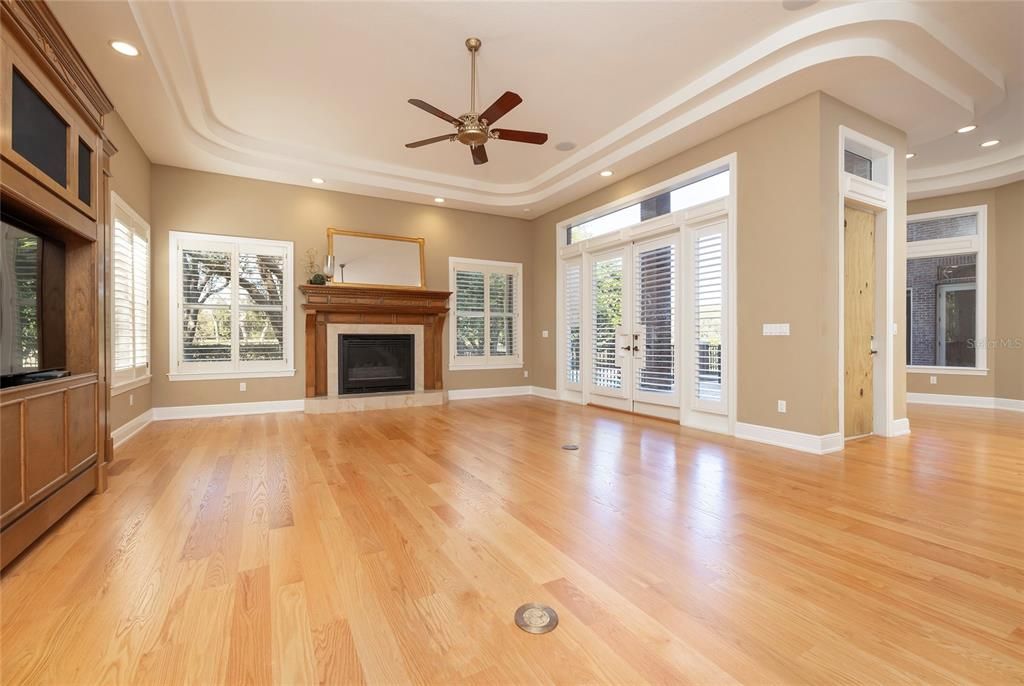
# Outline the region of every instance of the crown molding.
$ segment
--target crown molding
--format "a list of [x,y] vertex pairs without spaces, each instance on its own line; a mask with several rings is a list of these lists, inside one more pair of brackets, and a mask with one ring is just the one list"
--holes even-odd
[[[993,106],[1006,98],[1003,75],[921,5],[883,3],[857,3],[819,12],[773,33],[531,179],[516,183],[493,183],[343,155],[325,154],[323,150],[253,136],[233,128],[218,118],[200,68],[185,5],[129,0],[129,5],[158,74],[192,144],[219,159],[265,173],[295,172],[296,177],[327,176],[339,183],[385,194],[406,193],[429,197],[437,196],[499,209],[538,204],[592,180],[597,171],[613,166],[696,124],[813,67],[864,58],[882,60],[940,96],[966,119],[974,117],[978,101]],[[928,66],[937,48],[956,58],[966,77],[956,84]],[[933,182],[915,179],[924,188]]]

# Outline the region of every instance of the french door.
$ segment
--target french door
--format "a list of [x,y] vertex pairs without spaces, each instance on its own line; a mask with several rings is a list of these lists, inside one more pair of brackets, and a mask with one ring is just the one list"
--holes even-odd
[[655,239],[633,242],[591,255],[588,268],[589,312],[589,369],[581,370],[586,378],[589,403],[624,410],[670,417],[679,406],[678,293],[679,238],[677,233]]

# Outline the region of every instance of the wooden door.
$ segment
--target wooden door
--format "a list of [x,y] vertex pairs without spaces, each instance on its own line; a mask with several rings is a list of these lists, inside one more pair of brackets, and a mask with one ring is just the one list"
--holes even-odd
[[844,398],[844,433],[847,438],[873,433],[873,421],[874,245],[875,218],[871,213],[847,207],[845,211],[845,225],[844,344],[845,369]]

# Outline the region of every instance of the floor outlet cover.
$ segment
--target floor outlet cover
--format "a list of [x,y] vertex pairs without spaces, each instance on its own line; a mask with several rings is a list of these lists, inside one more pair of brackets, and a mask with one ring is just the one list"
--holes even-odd
[[550,607],[535,603],[530,603],[520,606],[515,612],[515,622],[517,626],[528,633],[541,634],[549,632],[556,628],[558,624],[558,614]]

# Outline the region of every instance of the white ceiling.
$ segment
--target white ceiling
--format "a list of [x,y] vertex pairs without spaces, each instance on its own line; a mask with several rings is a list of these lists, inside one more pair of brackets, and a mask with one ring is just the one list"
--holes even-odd
[[[609,183],[596,172],[611,167],[621,178],[811,91],[823,90],[909,132],[911,194],[924,195],[1024,178],[1024,3],[820,3],[799,11],[786,11],[780,2],[577,3],[55,2],[50,5],[153,163],[307,185],[315,175],[329,188],[425,203],[443,195],[452,206],[522,217],[527,208],[536,215]],[[549,142],[541,147],[494,140],[488,144],[490,163],[474,167],[465,145],[444,143],[410,151],[403,143],[449,132],[450,126],[404,102],[418,97],[456,116],[469,109],[469,59],[462,42],[472,34],[483,39],[479,62],[482,107],[508,89],[520,93],[525,102],[501,120],[501,126],[549,132]],[[143,54],[126,59],[108,48],[113,39],[133,41]],[[972,120],[980,129],[964,137],[951,132]],[[999,137],[1000,146],[981,150],[979,141]],[[561,140],[578,144],[570,153],[554,149]]]

